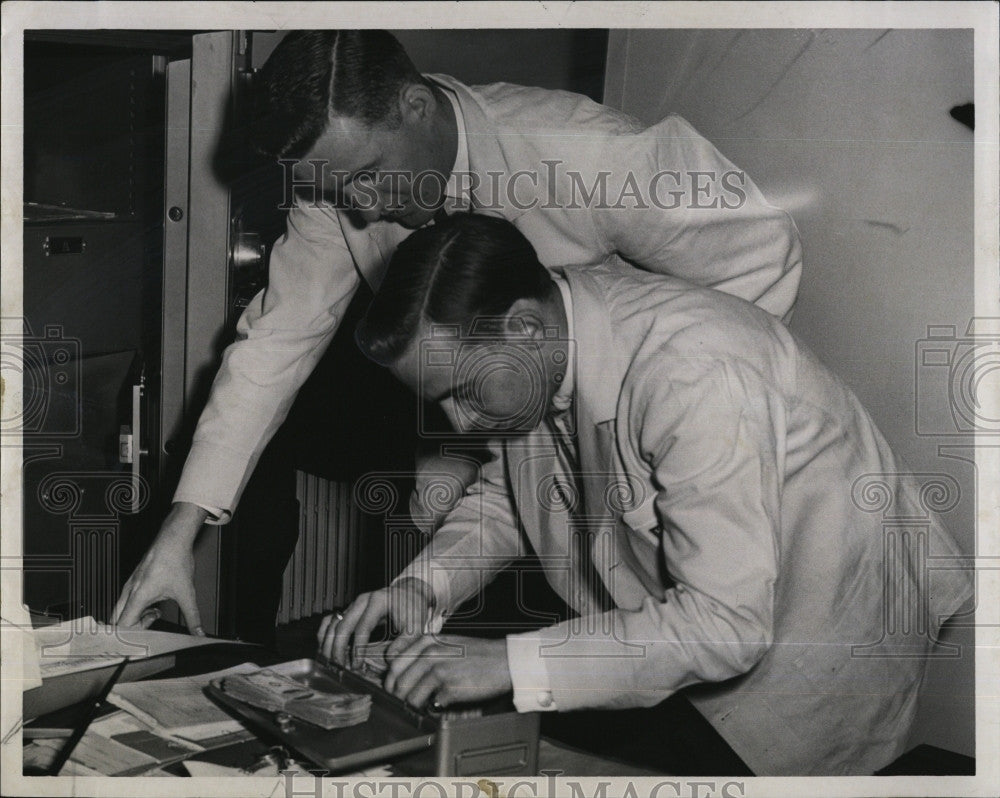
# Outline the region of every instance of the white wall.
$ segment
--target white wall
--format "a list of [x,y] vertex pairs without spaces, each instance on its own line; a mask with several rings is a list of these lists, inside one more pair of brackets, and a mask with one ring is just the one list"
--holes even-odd
[[[974,475],[969,462],[940,456],[939,443],[963,443],[962,436],[941,438],[917,433],[916,388],[932,387],[921,395],[920,433],[955,430],[941,368],[915,367],[915,353],[929,325],[954,325],[962,335],[973,313],[973,132],[950,117],[950,108],[973,101],[972,31],[968,30],[646,30],[611,32],[605,100],[651,124],[671,111],[682,115],[757,182],[771,202],[792,212],[803,241],[805,271],[792,327],[856,391],[894,447],[915,472],[946,473],[958,481],[962,492],[957,506],[943,518],[970,553],[974,537]],[[927,742],[970,755],[974,755],[971,629],[952,630],[954,640],[964,643],[961,658],[935,661],[925,685],[914,743]]]

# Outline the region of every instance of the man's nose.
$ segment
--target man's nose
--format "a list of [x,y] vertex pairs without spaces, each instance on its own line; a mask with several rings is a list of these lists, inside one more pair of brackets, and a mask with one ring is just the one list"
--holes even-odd
[[350,208],[367,223],[378,221],[382,217],[384,201],[381,193],[368,189],[364,191],[357,191],[349,190],[345,192],[345,200]]
[[463,401],[462,405],[450,398],[441,401],[440,405],[445,415],[455,431],[459,433],[480,432],[489,431],[492,427],[490,420],[483,414],[479,408]]

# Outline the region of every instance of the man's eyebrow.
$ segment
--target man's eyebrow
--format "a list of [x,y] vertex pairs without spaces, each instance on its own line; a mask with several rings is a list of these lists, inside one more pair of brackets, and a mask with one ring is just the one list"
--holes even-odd
[[378,159],[371,161],[352,171],[353,172],[342,173],[340,174],[345,174],[347,178],[347,182],[353,182],[360,174],[374,171],[378,163]]

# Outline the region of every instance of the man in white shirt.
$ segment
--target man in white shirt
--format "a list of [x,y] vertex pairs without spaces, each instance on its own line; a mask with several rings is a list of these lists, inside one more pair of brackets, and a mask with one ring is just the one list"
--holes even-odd
[[[972,595],[971,571],[929,571],[920,546],[896,535],[864,496],[867,479],[902,517],[929,519],[919,535],[931,556],[958,557],[959,546],[923,503],[920,485],[904,470],[858,399],[773,316],[742,300],[666,277],[601,265],[550,276],[523,235],[505,220],[465,215],[417,232],[400,246],[356,338],[364,351],[424,399],[439,402],[457,429],[491,435],[494,457],[422,551],[389,588],[360,596],[341,617],[326,618],[319,637],[324,653],[343,663],[386,616],[403,632],[389,647],[385,688],[413,704],[477,701],[511,692],[519,712],[650,707],[690,686],[705,687],[690,700],[756,775],[860,775],[873,773],[901,755],[915,714],[918,690],[938,630]],[[493,640],[437,635],[443,621],[505,566],[531,549],[538,556],[550,584],[579,617],[550,627]],[[905,634],[892,619],[926,618],[926,634]]]
[[751,300],[778,317],[787,317],[795,300],[802,256],[794,224],[786,213],[769,205],[753,182],[681,118],[672,115],[648,129],[624,114],[575,94],[501,84],[470,88],[445,75],[420,76],[394,37],[383,31],[294,31],[278,46],[257,77],[254,140],[268,156],[293,161],[299,195],[289,213],[286,232],[270,255],[268,287],[251,302],[237,326],[237,339],[227,350],[193,439],[171,510],[152,546],[123,589],[115,611],[116,623],[136,624],[147,606],[164,599],[176,599],[191,630],[201,630],[193,586],[193,542],[202,525],[228,521],[265,446],[285,418],[299,389],[326,350],[361,279],[376,287],[396,246],[414,229],[429,222],[439,209],[495,213],[516,224],[551,269],[601,261],[616,252],[623,274],[633,267],[676,276]]

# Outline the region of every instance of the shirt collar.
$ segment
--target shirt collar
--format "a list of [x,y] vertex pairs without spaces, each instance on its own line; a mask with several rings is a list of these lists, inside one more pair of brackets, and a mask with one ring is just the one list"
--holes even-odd
[[571,406],[575,387],[575,339],[573,305],[571,291],[565,278],[557,274],[552,274],[552,278],[560,291],[567,320],[567,339],[568,343],[567,356],[567,367],[564,378],[552,399],[552,409],[556,412],[563,412]]
[[468,207],[471,201],[470,194],[469,178],[470,166],[468,144],[468,138],[465,120],[461,107],[453,91],[438,84],[442,91],[451,103],[455,117],[457,132],[457,149],[455,161],[445,188],[445,196],[453,201],[456,211]]

